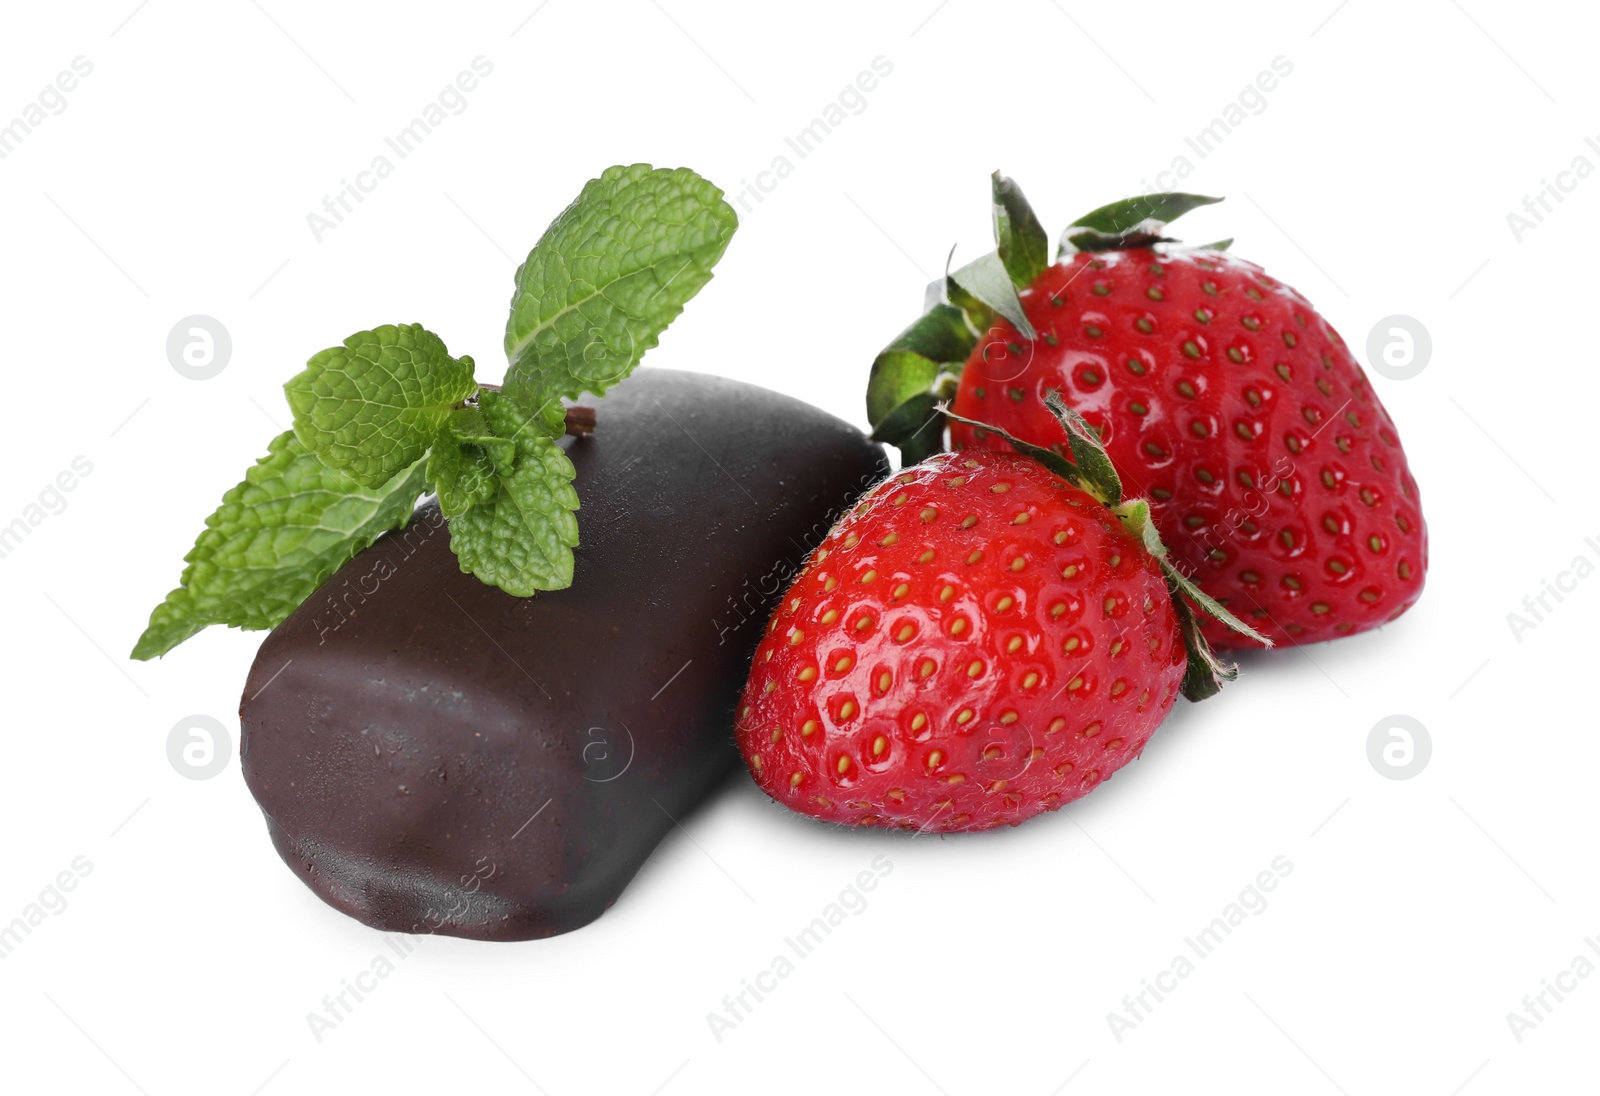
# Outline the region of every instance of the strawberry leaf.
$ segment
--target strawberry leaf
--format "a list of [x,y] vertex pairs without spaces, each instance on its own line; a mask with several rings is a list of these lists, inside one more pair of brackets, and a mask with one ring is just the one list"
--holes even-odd
[[1014,285],[1019,289],[1030,286],[1048,266],[1048,236],[1017,184],[996,171],[992,177],[994,233],[999,257]]
[[873,361],[866,398],[868,420],[874,429],[873,439],[900,447],[903,464],[908,466],[944,449],[943,421],[929,422],[937,416],[938,395],[936,389],[941,377],[958,376],[977,339],[962,309],[939,299],[915,322],[892,341]]
[[977,328],[988,326],[977,322],[970,304],[975,301],[991,312],[1004,317],[1028,340],[1037,339],[1037,333],[1025,314],[1017,290],[998,252],[989,252],[948,275],[950,300],[967,312]]
[[898,336],[874,359],[866,397],[868,421],[876,429],[897,408],[908,399],[931,391],[941,371],[959,373],[976,340],[960,309],[943,302],[937,304]]
[[1273,646],[1272,641],[1243,622],[1176,568],[1170,561],[1163,557],[1159,561],[1170,583],[1176,586],[1191,600],[1205,612],[1232,630],[1253,639],[1267,647]]
[[1060,254],[1065,255],[1080,251],[1111,250],[1145,246],[1168,239],[1163,235],[1166,226],[1192,209],[1223,201],[1219,198],[1183,193],[1157,193],[1132,197],[1105,205],[1078,219],[1063,232],[1060,244]]
[[1188,658],[1180,690],[1188,701],[1197,702],[1217,694],[1225,683],[1237,679],[1239,671],[1237,665],[1221,661],[1210,647],[1191,608],[1176,585],[1169,579],[1168,586],[1179,622]]
[[945,407],[945,414],[952,420],[986,431],[1002,438],[1020,454],[1032,458],[1056,475],[1078,487],[1085,487],[1084,480],[1079,468],[1062,455],[1053,450],[1021,440],[1003,429],[990,424],[970,419],[956,414]]
[[908,467],[944,450],[944,424],[939,396],[931,391],[924,391],[903,402],[880,423],[871,435],[872,440],[896,445],[900,449],[902,465]]
[[1062,425],[1072,445],[1073,462],[1056,451],[1022,441],[1001,428],[945,411],[948,418],[1002,437],[1016,452],[1034,459],[1057,476],[1097,496],[1111,510],[1125,530],[1135,537],[1162,570],[1180,623],[1189,659],[1181,691],[1190,701],[1198,701],[1217,693],[1224,682],[1237,678],[1238,668],[1217,659],[1201,632],[1190,601],[1228,627],[1271,647],[1271,641],[1246,625],[1182,574],[1173,564],[1151,517],[1149,503],[1143,498],[1121,499],[1121,484],[1097,435],[1082,417],[1065,405],[1057,391],[1046,394],[1046,404]]
[[1074,462],[1091,487],[1106,505],[1114,507],[1122,500],[1122,483],[1099,437],[1080,414],[1066,405],[1059,391],[1052,390],[1046,393],[1045,402],[1047,407],[1066,431]]

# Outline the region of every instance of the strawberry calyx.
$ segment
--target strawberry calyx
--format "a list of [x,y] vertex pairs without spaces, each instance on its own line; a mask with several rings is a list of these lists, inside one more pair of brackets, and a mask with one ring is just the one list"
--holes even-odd
[[[1048,236],[1018,185],[997,171],[991,176],[992,216],[996,249],[952,271],[930,288],[925,313],[876,356],[870,372],[866,400],[873,440],[896,445],[906,467],[944,450],[945,416],[939,405],[953,396],[964,366],[979,338],[999,315],[1009,321],[1022,338],[1031,341],[1038,337],[1025,313],[1019,295],[1049,267]],[[1175,241],[1163,234],[1167,225],[1192,209],[1222,201],[1217,197],[1171,192],[1130,197],[1097,208],[1066,227],[1060,240],[1057,261],[1076,252],[1137,248]],[[1232,239],[1205,245],[1210,250],[1226,250]]]
[[[1221,202],[1223,198],[1173,192],[1135,196],[1107,204],[1079,218],[1064,230],[1059,244],[1058,259],[1083,251],[1102,251],[1149,247],[1157,243],[1176,242],[1163,234],[1167,225],[1192,209]],[[1214,244],[1209,246],[1219,251],[1225,248]]]
[[1188,661],[1181,690],[1188,701],[1199,701],[1218,693],[1224,684],[1237,678],[1239,668],[1218,658],[1204,637],[1190,602],[1232,630],[1271,648],[1273,642],[1238,618],[1198,586],[1174,564],[1151,518],[1149,501],[1141,497],[1124,498],[1121,481],[1100,438],[1084,418],[1066,404],[1058,390],[1047,391],[1044,403],[1065,431],[1070,457],[1056,449],[1028,443],[995,426],[957,415],[943,402],[936,404],[936,411],[968,425],[982,428],[1004,439],[1020,454],[1032,458],[1052,473],[1092,495],[1114,514],[1125,530],[1139,541],[1160,567],[1182,630]]

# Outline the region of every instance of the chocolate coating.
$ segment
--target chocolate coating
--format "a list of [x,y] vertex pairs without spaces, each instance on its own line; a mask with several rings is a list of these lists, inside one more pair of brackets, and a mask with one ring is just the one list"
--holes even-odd
[[856,497],[889,471],[881,450],[854,428],[802,402],[746,384],[693,373],[644,369],[598,401],[595,434],[561,439],[578,472],[580,543],[571,588],[518,599],[460,572],[436,504],[425,504],[410,523],[354,558],[264,640],[240,702],[242,770],[284,861],[326,902],[377,929],[503,940],[543,937],[580,928],[609,907],[664,835],[740,761],[732,737],[734,711],[760,631],[805,556]]

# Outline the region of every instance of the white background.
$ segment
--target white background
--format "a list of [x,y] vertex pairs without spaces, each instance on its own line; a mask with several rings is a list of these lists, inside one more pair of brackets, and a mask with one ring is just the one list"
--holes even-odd
[[[1496,1093],[1589,1089],[1600,977],[1587,979],[1519,1042],[1505,1018],[1600,936],[1594,715],[1578,697],[1592,680],[1600,580],[1586,579],[1518,642],[1506,617],[1581,554],[1600,561],[1590,439],[1597,392],[1593,262],[1600,179],[1585,178],[1519,243],[1506,218],[1600,134],[1593,20],[1578,5],[1441,1],[1123,5],[1048,0],[714,5],[693,0],[455,5],[123,2],[8,7],[0,48],[0,121],[20,110],[79,54],[94,65],[67,103],[0,163],[6,415],[0,525],[16,517],[80,454],[94,469],[0,566],[6,703],[0,923],[18,915],[78,855],[93,871],[0,966],[0,1086],[114,1094],[394,1091],[693,1092],[1117,1093],[1154,1091]],[[1303,290],[1359,350],[1377,319],[1406,313],[1432,331],[1433,359],[1416,379],[1374,381],[1401,430],[1431,526],[1432,568],[1420,605],[1383,632],[1248,658],[1242,681],[1202,707],[1181,704],[1138,762],[1072,809],[1003,833],[946,840],[836,831],[783,812],[741,779],[666,841],[614,909],[589,928],[548,941],[503,946],[427,937],[342,1025],[315,1041],[305,1018],[386,947],[380,936],[324,906],[281,865],[233,760],[216,780],[185,780],[167,761],[168,730],[191,713],[220,718],[236,743],[238,692],[260,636],[212,629],[156,664],[124,658],[210,509],[288,419],[280,388],[312,352],[379,322],[424,321],[493,379],[515,263],[585,180],[616,161],[690,165],[733,193],[786,152],[795,169],[748,212],[717,274],[648,363],[716,372],[796,394],[857,423],[873,353],[913,317],[952,243],[966,259],[989,247],[987,173],[998,167],[1020,180],[1050,230],[1190,157],[1183,188],[1229,196],[1179,224],[1190,242],[1237,236],[1235,251]],[[894,868],[855,915],[719,1043],[705,1020],[879,854]],[[494,73],[320,244],[305,219],[479,54]],[[1253,915],[1119,1043],[1106,1020],[1280,854],[1294,869]],[[166,360],[168,329],[195,312],[218,317],[233,335],[232,361],[213,381],[184,380]],[[1368,732],[1393,713],[1421,720],[1434,751],[1420,776],[1388,780],[1367,759]],[[804,161],[784,145],[881,54],[894,72]],[[1281,54],[1294,71],[1204,160],[1185,144]]]

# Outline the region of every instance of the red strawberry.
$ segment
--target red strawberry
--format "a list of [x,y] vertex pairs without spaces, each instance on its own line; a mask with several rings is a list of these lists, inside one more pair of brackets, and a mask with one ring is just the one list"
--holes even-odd
[[757,783],[777,801],[827,822],[960,832],[1013,824],[1082,796],[1138,755],[1177,697],[1187,666],[1179,616],[1158,562],[1097,498],[1021,455],[976,452],[938,455],[881,483],[825,539],[792,585],[759,644],[737,723],[737,742]]
[[[1154,521],[1180,566],[1224,605],[1279,643],[1312,643],[1380,625],[1404,613],[1420,595],[1427,563],[1426,527],[1397,430],[1344,341],[1298,292],[1219,249],[1169,250],[1158,247],[1162,223],[1207,200],[1185,195],[1156,195],[1106,207],[1077,222],[1064,247],[1080,247],[1051,266],[1006,263],[1021,291],[1014,298],[1038,338],[1024,338],[1012,322],[980,307],[978,340],[966,360],[952,409],[1042,445],[1061,436],[1043,398],[1055,389],[1096,428],[1129,490],[1149,497]],[[997,178],[996,193],[1012,223],[1038,229],[1018,190]],[[1009,448],[1003,439],[953,421],[952,447]],[[1251,645],[1251,641],[1206,620],[1206,637],[1217,646]]]

